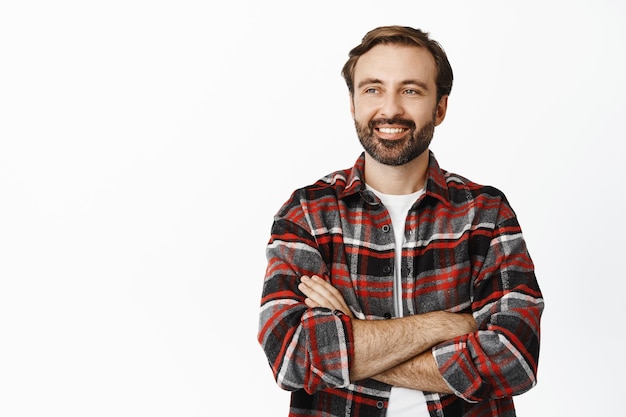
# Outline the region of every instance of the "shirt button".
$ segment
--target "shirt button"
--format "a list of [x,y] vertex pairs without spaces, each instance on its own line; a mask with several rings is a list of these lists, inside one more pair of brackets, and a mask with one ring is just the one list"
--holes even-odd
[[391,229],[390,225],[386,224],[382,226],[382,230],[384,233],[388,233]]
[[378,401],[376,405],[378,409],[383,409],[384,406],[384,402],[382,401]]
[[392,315],[391,317],[391,313],[387,312],[385,312],[383,316],[386,319],[391,319]]
[[387,273],[391,272],[391,268],[390,266],[387,266],[383,267],[383,273],[387,274]]

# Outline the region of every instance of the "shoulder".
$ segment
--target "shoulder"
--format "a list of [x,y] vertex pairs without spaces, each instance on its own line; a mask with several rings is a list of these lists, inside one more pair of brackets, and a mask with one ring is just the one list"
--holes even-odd
[[501,189],[494,186],[477,183],[461,175],[455,173],[444,171],[444,176],[447,186],[449,203],[455,207],[474,212],[478,219],[488,219],[492,222],[497,223],[511,219],[515,219],[516,215],[505,194]]
[[330,198],[340,200],[361,191],[364,187],[362,179],[362,174],[364,166],[364,154],[361,154],[352,167],[334,171],[322,177],[315,182],[297,189],[292,194],[288,202],[303,204],[313,203]]
[[471,180],[464,176],[441,168],[431,151],[427,184],[426,188],[429,193],[444,202],[446,206],[461,208],[470,208],[479,201],[486,201],[496,202],[507,200],[503,192],[494,186],[481,184]]
[[335,171],[324,176],[312,183],[295,189],[279,211],[278,215],[283,216],[294,210],[300,211],[304,210],[309,213],[337,205],[337,202],[348,194],[358,191],[358,186],[355,182],[354,168],[348,168]]
[[506,196],[500,189],[490,185],[479,184],[465,177],[458,174],[446,171],[443,171],[450,198],[453,202],[457,201],[461,202],[474,199],[481,198],[500,200],[506,200]]

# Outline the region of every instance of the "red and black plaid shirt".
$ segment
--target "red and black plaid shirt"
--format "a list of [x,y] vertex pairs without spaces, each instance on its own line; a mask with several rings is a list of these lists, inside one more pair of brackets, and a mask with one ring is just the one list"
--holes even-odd
[[[535,385],[539,351],[540,318],[543,308],[543,300],[516,216],[502,193],[495,188],[478,185],[460,176],[441,170],[431,152],[425,193],[419,197],[408,213],[402,250],[402,301],[405,316],[439,310],[472,313],[478,325],[476,332],[433,346],[432,351],[443,377],[457,395],[425,393],[431,416],[515,416],[512,396],[525,392]],[[267,250],[268,264],[262,295],[258,338],[279,386],[292,392],[290,416],[384,416],[391,387],[375,380],[349,381],[349,366],[353,356],[353,337],[350,319],[340,312],[322,308],[309,309],[304,303],[304,296],[297,288],[301,275],[323,276],[339,289],[356,317],[367,320],[390,318],[393,314],[394,257],[395,243],[389,214],[378,198],[364,187],[363,177],[364,157],[362,153],[353,168],[336,172],[307,187],[295,191],[275,217]]]

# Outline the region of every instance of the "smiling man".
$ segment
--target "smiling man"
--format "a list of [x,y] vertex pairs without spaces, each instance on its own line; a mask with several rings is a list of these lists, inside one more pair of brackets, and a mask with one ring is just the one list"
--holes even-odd
[[441,169],[429,147],[436,128],[445,118],[453,76],[445,51],[428,34],[413,28],[394,26],[373,29],[352,52],[342,71],[350,93],[350,106],[358,137],[364,149],[352,168],[337,171],[294,193],[276,214],[267,251],[268,265],[263,288],[258,338],[280,387],[292,391],[290,416],[515,416],[512,397],[535,386],[539,352],[539,334],[543,300],[517,219],[504,194],[493,187],[483,186]]
[[437,70],[433,57],[427,49],[412,46],[396,45],[377,45],[361,57],[355,66],[354,73],[356,88],[352,92],[351,111],[354,118],[358,136],[366,152],[366,158],[371,158],[384,165],[397,166],[405,165],[421,156],[422,163],[429,161],[427,151],[434,132],[434,127],[442,122],[445,116],[447,105],[447,96],[438,99],[435,81]]

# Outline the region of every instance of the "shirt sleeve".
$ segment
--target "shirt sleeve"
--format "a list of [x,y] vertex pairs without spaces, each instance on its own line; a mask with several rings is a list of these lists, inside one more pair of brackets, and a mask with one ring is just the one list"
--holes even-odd
[[301,275],[315,275],[328,278],[328,268],[321,255],[302,209],[296,204],[287,203],[275,218],[272,228],[271,237],[266,251],[268,264],[262,292],[258,339],[265,353],[278,385],[285,390],[305,389],[309,394],[330,387],[346,387],[349,383],[349,361],[353,354],[352,331],[349,317],[340,312],[322,308],[309,309],[304,303],[304,296],[297,288]]
[[469,402],[477,402],[485,399],[508,397],[521,394],[532,388],[536,383],[540,336],[540,319],[544,306],[542,296],[535,277],[533,264],[526,247],[517,219],[504,199],[492,231],[483,230],[476,234],[486,236],[475,238],[474,248],[485,247],[474,260],[472,310],[479,329],[474,333],[445,342],[434,347],[432,351],[441,374],[455,394]]

